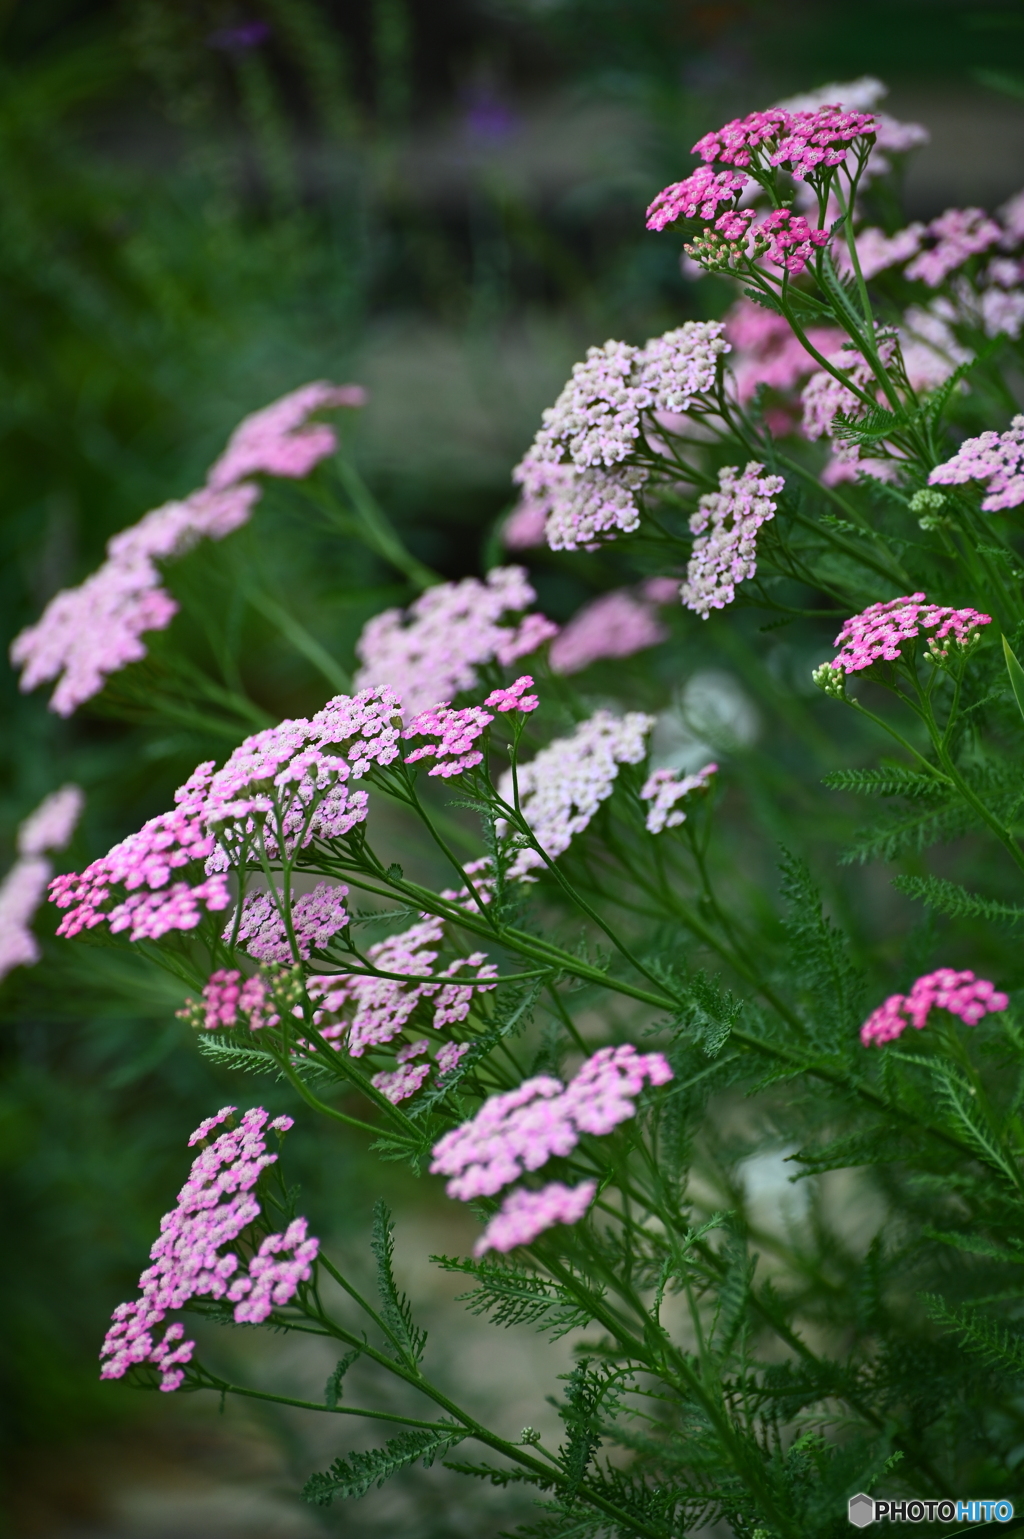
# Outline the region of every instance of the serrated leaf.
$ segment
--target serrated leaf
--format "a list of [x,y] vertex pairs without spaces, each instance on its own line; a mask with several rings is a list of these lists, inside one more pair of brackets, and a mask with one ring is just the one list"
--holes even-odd
[[469,1435],[453,1422],[436,1430],[414,1430],[403,1433],[387,1442],[382,1448],[350,1454],[347,1459],[337,1458],[327,1471],[311,1475],[300,1492],[304,1500],[317,1506],[329,1506],[334,1499],[357,1499],[363,1496],[375,1485],[379,1487],[393,1474],[421,1460],[426,1468]]
[[325,1405],[332,1409],[337,1406],[342,1397],[342,1386],[344,1377],[347,1372],[361,1355],[359,1349],[352,1349],[341,1358],[326,1382],[323,1397]]
[[892,884],[897,890],[952,918],[979,918],[992,923],[1016,924],[1024,918],[1024,908],[994,900],[986,899],[947,879],[932,876],[922,877],[900,874],[893,879]]
[[930,775],[892,762],[879,769],[859,769],[834,771],[823,777],[822,784],[830,789],[843,790],[857,794],[884,796],[902,795],[911,798],[940,795],[948,790],[947,783],[936,774]]
[[414,1368],[422,1360],[428,1334],[414,1325],[409,1300],[398,1289],[393,1276],[393,1225],[389,1208],[381,1199],[375,1203],[370,1245],[377,1264],[377,1283],[381,1306],[381,1317],[391,1334],[392,1340],[390,1344],[398,1357],[403,1358]]

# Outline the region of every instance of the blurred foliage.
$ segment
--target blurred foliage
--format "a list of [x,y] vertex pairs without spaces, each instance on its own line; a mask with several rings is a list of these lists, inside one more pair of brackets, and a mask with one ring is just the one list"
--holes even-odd
[[[1012,80],[1024,67],[1022,8],[920,0],[860,5],[855,17],[826,6],[660,0],[363,0],[262,0],[243,11],[226,0],[8,0],[0,9],[0,606],[4,645],[53,595],[97,566],[106,538],[150,507],[196,486],[239,416],[311,377],[349,378],[393,320],[443,328],[477,359],[495,421],[502,415],[503,359],[533,333],[560,339],[480,462],[447,483],[381,429],[385,448],[367,449],[355,424],[351,451],[416,555],[450,577],[495,559],[494,523],[509,502],[507,472],[572,351],[612,333],[637,338],[724,303],[724,290],[683,284],[671,242],[644,240],[639,215],[652,192],[679,173],[692,139],[715,117],[823,79],[869,72],[949,78],[986,70]],[[171,1015],[180,993],[157,990],[131,962],[97,948],[78,955],[46,938],[43,964],[11,975],[0,994],[0,1201],[10,1248],[0,1284],[7,1333],[0,1383],[3,1444],[67,1436],[125,1408],[94,1379],[100,1321],[131,1282],[180,1168],[184,1133],[228,1092]],[[323,700],[325,655],[344,671],[363,620],[413,592],[402,573],[345,532],[300,528],[285,490],[261,504],[258,546],[251,530],[175,569],[175,585],[192,584],[211,623],[185,639],[197,661],[221,668],[225,687],[277,719]],[[0,683],[0,859],[6,867],[16,824],[48,789],[74,778],[90,798],[69,862],[85,861],[166,803],[183,774],[254,724],[194,705],[176,720],[159,636],[146,665],[69,723],[48,714],[43,696],[21,697],[7,668]],[[608,114],[597,165],[575,151],[549,176],[542,167],[559,159],[558,121],[525,170],[528,115],[551,100]],[[780,683],[804,662],[799,642],[741,641],[731,663],[768,710],[784,709]],[[559,618],[617,575],[607,559],[541,564],[542,606]],[[307,1146],[307,1198],[316,1212],[316,1150]],[[750,796],[771,766],[765,752],[750,769]],[[259,572],[259,591],[240,592],[240,572]]]

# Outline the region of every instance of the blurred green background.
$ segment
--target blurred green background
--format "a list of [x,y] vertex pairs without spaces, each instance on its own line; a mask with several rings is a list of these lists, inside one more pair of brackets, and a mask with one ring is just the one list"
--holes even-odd
[[[178,0],[5,0],[0,6],[0,598],[4,647],[56,592],[94,569],[110,534],[198,482],[240,416],[311,378],[360,381],[371,403],[346,430],[353,460],[418,557],[448,578],[481,571],[501,554],[495,530],[512,497],[508,475],[577,356],[610,334],[636,341],[689,317],[720,313],[730,296],[715,281],[685,282],[676,239],[645,234],[642,211],[658,188],[688,172],[690,143],[717,122],[801,89],[870,72],[889,81],[893,114],[927,123],[934,137],[907,177],[908,212],[924,218],[955,202],[994,205],[1024,183],[1024,6],[917,0],[844,6],[632,0]],[[290,1494],[311,1459],[293,1422],[216,1418],[216,1407],[152,1402],[97,1382],[95,1356],[110,1306],[130,1292],[161,1212],[184,1176],[184,1138],[198,1119],[238,1090],[202,1062],[174,1013],[181,993],[120,953],[46,940],[43,962],[0,983],[0,1144],[3,1510],[10,1534],[168,1539],[177,1533],[303,1535],[326,1523],[346,1533],[486,1534],[497,1518],[435,1473],[325,1520],[297,1510]],[[0,667],[0,871],[12,860],[15,826],[46,792],[72,778],[86,789],[89,807],[68,859],[85,862],[159,809],[200,757],[223,753],[250,725],[184,708],[159,637],[146,669],[64,723]],[[357,544],[312,528],[295,500],[279,487],[229,547],[192,554],[174,575],[221,616],[238,604],[238,572],[257,573],[267,604],[239,608],[235,642],[246,693],[273,718],[317,707],[329,689],[272,616],[283,605],[346,670],[365,618],[411,596],[400,576]],[[312,1217],[340,1238],[361,1233],[381,1178],[361,1149],[330,1133],[304,1129],[289,1154]],[[543,608],[560,620],[615,574],[610,564],[529,553]],[[461,1244],[457,1231],[425,1237],[422,1251]],[[175,633],[200,661],[208,637]],[[399,1206],[409,1189],[389,1173]]]

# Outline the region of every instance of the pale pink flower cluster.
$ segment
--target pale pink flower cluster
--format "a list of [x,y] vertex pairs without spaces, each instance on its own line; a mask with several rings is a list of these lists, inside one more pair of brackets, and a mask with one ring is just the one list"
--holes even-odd
[[76,785],[68,784],[44,798],[37,808],[19,825],[16,836],[17,859],[0,884],[0,981],[15,967],[34,965],[40,957],[39,945],[30,927],[32,919],[46,892],[52,873],[52,864],[45,858],[46,852],[64,848],[70,839],[84,804],[83,792]]
[[84,806],[84,794],[77,785],[69,783],[45,797],[39,805],[19,826],[16,837],[17,852],[23,856],[37,856],[49,851],[63,849],[71,838]]
[[[50,899],[67,912],[57,932],[68,937],[106,922],[114,933],[128,929],[130,940],[157,939],[171,930],[195,928],[204,911],[222,911],[231,905],[226,873],[233,862],[246,859],[248,846],[259,837],[271,859],[278,855],[282,844],[289,849],[342,835],[366,817],[366,792],[349,792],[347,781],[360,778],[375,764],[385,766],[399,755],[398,699],[389,689],[383,688],[335,698],[311,719],[293,719],[244,740],[220,770],[204,762],[175,794],[175,809],[154,818],[83,871],[54,878]],[[208,877],[197,885],[170,881],[175,872],[204,861]],[[125,887],[129,896],[117,902],[114,887]],[[327,746],[341,748],[341,753],[325,753]]]
[[390,609],[368,621],[355,648],[361,664],[355,680],[358,686],[385,683],[398,692],[407,721],[444,699],[474,688],[479,682],[478,668],[494,660],[507,667],[557,634],[558,627],[540,614],[528,614],[520,620],[510,618],[527,609],[537,598],[523,567],[513,566],[491,569],[483,582],[471,577],[427,589],[408,610]]
[[[906,262],[919,251],[926,233],[926,227],[923,223],[915,222],[889,236],[876,226],[860,230],[855,237],[857,255],[862,277],[869,280],[890,267]],[[853,270],[845,242],[837,242],[837,266],[845,275]]]
[[543,412],[543,425],[526,455],[513,472],[513,481],[523,488],[523,500],[508,527],[516,539],[532,543],[543,515],[551,549],[575,549],[638,527],[640,513],[637,494],[648,481],[650,470],[631,459],[640,446],[643,412],[682,414],[715,387],[719,357],[730,350],[720,322],[689,322],[637,348],[617,340],[589,349],[585,360],[577,364],[554,406]]
[[900,352],[908,382],[915,391],[935,390],[962,364],[973,360],[974,354],[959,343],[950,323],[958,318],[953,306],[945,299],[940,297],[932,301],[928,307],[912,306],[906,311],[899,332]]
[[[597,659],[626,657],[666,640],[668,632],[658,619],[656,606],[626,589],[620,589],[601,596],[582,608],[566,625],[552,644],[549,655],[550,666],[555,673],[567,675],[580,671]],[[678,584],[672,584],[674,591],[678,591]]]
[[681,592],[682,602],[706,620],[712,608],[721,609],[735,599],[735,584],[756,574],[756,535],[759,528],[774,517],[777,505],[775,499],[784,487],[784,477],[764,474],[764,465],[751,460],[741,474],[739,467],[724,467],[719,472],[720,492],[703,495],[699,500],[698,511],[690,518],[690,530],[697,535]]
[[[863,415],[865,404],[850,386],[855,386],[871,394],[877,394],[877,384],[872,366],[858,352],[846,346],[830,356],[827,360],[844,375],[849,384],[841,383],[834,375],[823,370],[812,375],[801,395],[804,434],[811,440],[827,436],[832,456],[821,477],[824,484],[833,485],[845,480],[855,480],[862,471],[884,480],[892,480],[898,471],[891,460],[862,457],[861,447],[853,441],[832,436],[833,420],[837,414],[852,418]],[[893,360],[898,340],[894,333],[886,333],[879,336],[879,357],[886,366]]]
[[828,666],[848,674],[864,669],[881,660],[894,661],[900,657],[903,644],[926,632],[932,632],[930,642],[933,649],[945,656],[945,650],[936,647],[936,643],[951,638],[960,645],[970,643],[978,633],[978,627],[991,623],[991,617],[970,608],[955,609],[928,603],[923,592],[874,604],[845,622],[834,644],[842,649]]
[[41,957],[38,941],[29,926],[45,894],[52,870],[50,862],[40,856],[25,856],[18,859],[0,883],[0,980],[16,967],[34,965]]
[[[517,774],[521,811],[539,845],[552,860],[565,851],[575,836],[585,830],[601,803],[611,796],[621,763],[640,763],[646,752],[646,737],[654,725],[654,717],[640,712],[630,712],[620,718],[603,709],[579,725],[571,736],[553,740],[529,762],[519,766]],[[527,878],[530,872],[546,864],[539,851],[527,845],[517,851],[508,872],[511,879]],[[506,803],[511,803],[513,794],[512,772],[508,769],[500,779],[499,794]],[[507,825],[499,822],[499,831],[507,830]]]
[[[434,1148],[431,1172],[448,1176],[448,1196],[464,1201],[496,1194],[502,1187],[545,1165],[550,1158],[568,1156],[584,1134],[603,1136],[636,1113],[635,1101],[646,1082],[659,1087],[674,1077],[662,1053],[639,1054],[632,1044],[601,1049],[585,1062],[568,1086],[549,1076],[536,1076],[512,1090],[490,1098],[470,1121],[444,1135]],[[489,1228],[481,1242],[481,1248],[512,1248],[497,1242]],[[552,1217],[551,1222],[576,1222]]]
[[474,1255],[480,1257],[491,1249],[505,1253],[519,1246],[528,1245],[542,1233],[559,1223],[573,1225],[580,1221],[592,1203],[597,1189],[597,1181],[592,1179],[571,1188],[560,1182],[553,1182],[536,1191],[520,1188],[513,1189],[505,1198],[498,1213],[492,1218],[474,1247]]
[[[332,938],[348,926],[350,920],[343,901],[349,892],[346,885],[321,881],[313,891],[293,897],[291,903],[292,926],[299,955],[304,960],[308,960],[312,950],[322,951],[328,947]],[[255,892],[245,899],[236,942],[251,956],[261,961],[291,964],[295,961],[284,921],[277,903],[267,892]],[[223,932],[223,940],[230,940],[235,926],[231,919]]]
[[[745,404],[762,384],[781,392],[787,391],[817,368],[816,363],[793,332],[785,318],[743,296],[729,311],[725,320],[725,335],[734,347],[733,367],[739,401]],[[826,356],[840,347],[845,337],[836,327],[809,327],[806,334],[809,342],[818,352]]]
[[66,717],[103,688],[109,675],[146,656],[143,633],[168,626],[179,605],[162,586],[157,561],[178,557],[203,538],[221,539],[247,521],[260,492],[258,485],[242,478],[258,472],[300,478],[337,446],[333,430],[323,423],[307,423],[312,412],[329,407],[362,405],[365,397],[359,386],[334,386],[322,382],[301,388],[241,422],[223,455],[210,470],[207,485],[185,499],[165,504],[107,541],[107,561],[79,587],[58,592],[36,624],[21,631],[10,647],[11,662],[24,668],[19,687],[27,692],[43,681],[58,680],[49,708]]
[[1004,334],[1016,341],[1024,328],[1024,289],[1020,285],[1024,275],[1024,262],[999,256],[990,262],[983,275],[984,287],[978,300],[981,322],[986,335],[992,337]]
[[686,811],[677,805],[693,793],[707,791],[710,778],[718,769],[717,763],[711,762],[695,773],[679,777],[678,771],[672,768],[661,768],[654,770],[640,791],[641,800],[652,802],[646,816],[646,829],[656,835],[666,828],[679,826],[686,821]]
[[1013,417],[1009,430],[1001,434],[989,430],[975,438],[965,440],[952,458],[932,470],[929,476],[929,485],[961,484],[973,480],[988,483],[987,493],[981,505],[983,510],[993,512],[1016,507],[1024,503],[1024,414]]
[[938,287],[950,273],[962,266],[972,256],[986,250],[1000,240],[1003,232],[999,225],[979,208],[948,210],[927,225],[927,233],[936,240],[934,245],[920,252],[904,270],[909,279],[920,279],[933,288]]
[[977,1025],[984,1015],[1004,1011],[1009,1003],[1008,996],[986,980],[977,979],[972,971],[941,968],[934,972],[917,978],[908,995],[894,994],[874,1011],[861,1028],[860,1037],[865,1047],[875,1042],[880,1045],[898,1038],[909,1024],[922,1030],[933,1007],[943,1008],[962,1019],[969,1026]]
[[[444,920],[427,914],[409,929],[370,946],[366,955],[372,967],[400,977],[373,977],[330,974],[309,978],[307,985],[311,997],[321,1004],[315,1021],[324,1039],[336,1042],[347,1035],[346,1048],[353,1058],[362,1056],[367,1049],[385,1045],[402,1032],[422,1000],[433,1001],[433,1027],[438,1030],[466,1020],[475,995],[495,989],[498,969],[486,960],[486,952],[477,952],[456,959],[435,974],[432,969],[444,940]],[[403,982],[403,975],[418,979],[431,978],[430,982]],[[328,1015],[343,1017],[339,1021],[320,1023]],[[464,970],[469,970],[465,981],[458,981]],[[454,898],[459,895],[444,892],[445,897]]]
[[246,417],[233,433],[224,452],[211,468],[207,483],[216,490],[258,473],[301,480],[321,461],[335,452],[337,444],[336,432],[327,423],[309,421],[314,412],[327,409],[363,407],[367,398],[365,390],[357,385],[337,386],[325,381],[318,381],[299,388],[270,405]]
[[429,1074],[431,1066],[430,1061],[417,1065],[412,1061],[428,1054],[429,1044],[424,1038],[402,1047],[396,1054],[397,1070],[375,1074],[370,1083],[395,1105],[415,1094]]
[[186,1000],[185,1008],[177,1014],[188,1020],[200,1014],[201,1028],[212,1031],[233,1029],[240,1024],[247,1024],[252,1031],[277,1025],[280,1019],[270,1004],[270,990],[265,980],[258,975],[246,977],[237,970],[220,969],[211,974],[203,990],[202,1003],[197,1012],[192,1000]]
[[[271,1130],[283,1134],[294,1124],[287,1115],[272,1119],[261,1107],[246,1111],[237,1127],[223,1132],[198,1155],[175,1208],[161,1220],[161,1233],[150,1253],[153,1264],[139,1277],[140,1299],[118,1305],[101,1351],[101,1379],[121,1378],[134,1364],[153,1363],[162,1370],[161,1390],[177,1390],[196,1343],[182,1340],[184,1327],[174,1323],[157,1344],[153,1334],[169,1310],[181,1309],[191,1298],[225,1299],[234,1304],[233,1316],[238,1323],[259,1323],[293,1298],[300,1283],[310,1279],[320,1241],[307,1235],[307,1220],[297,1217],[283,1233],[266,1235],[245,1266],[235,1250],[227,1250],[262,1213],[253,1191],[263,1171],[279,1158],[267,1152],[265,1134]],[[204,1139],[236,1110],[229,1106],[202,1124],[189,1141],[191,1146]]]

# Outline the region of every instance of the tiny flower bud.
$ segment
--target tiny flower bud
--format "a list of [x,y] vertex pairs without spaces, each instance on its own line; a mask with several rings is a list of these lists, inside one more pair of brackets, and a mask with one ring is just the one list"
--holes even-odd
[[845,674],[842,669],[834,667],[830,662],[824,662],[812,671],[813,682],[825,693],[834,698],[841,699],[845,698]]

